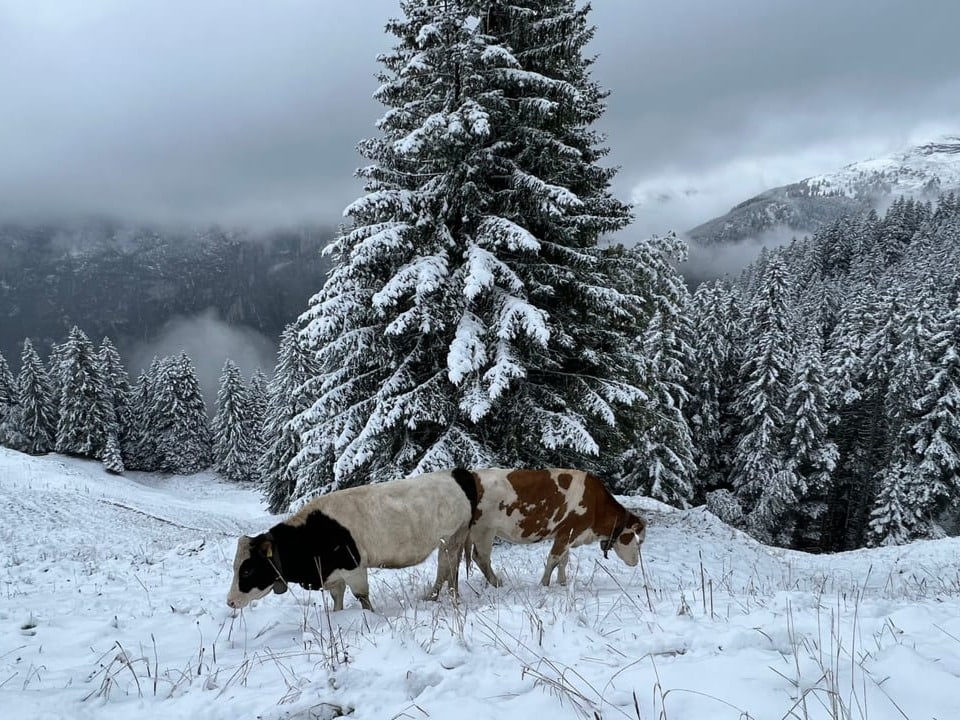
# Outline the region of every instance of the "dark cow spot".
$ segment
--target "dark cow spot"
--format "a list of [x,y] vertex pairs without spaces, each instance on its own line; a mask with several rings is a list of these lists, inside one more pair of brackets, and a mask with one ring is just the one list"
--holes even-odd
[[557,482],[562,489],[567,490],[570,488],[573,478],[573,476],[569,473],[560,472],[557,477]]
[[466,469],[457,467],[451,471],[452,477],[464,493],[470,503],[472,520],[474,521],[479,517],[478,510],[478,506],[482,493],[482,489],[479,479],[476,474]]
[[272,528],[270,532],[282,560],[283,579],[289,582],[295,582],[314,591],[318,589],[335,570],[352,570],[358,567],[361,560],[358,547],[350,531],[334,519],[318,510],[312,510],[300,518],[298,524],[282,523]]

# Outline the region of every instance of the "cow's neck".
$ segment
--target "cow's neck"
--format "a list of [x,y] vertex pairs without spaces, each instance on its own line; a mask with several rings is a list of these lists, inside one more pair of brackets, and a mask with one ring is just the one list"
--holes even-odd
[[602,538],[615,536],[625,527],[627,520],[627,511],[614,500],[610,498],[608,503],[605,503],[604,511],[596,513],[592,530],[596,536]]

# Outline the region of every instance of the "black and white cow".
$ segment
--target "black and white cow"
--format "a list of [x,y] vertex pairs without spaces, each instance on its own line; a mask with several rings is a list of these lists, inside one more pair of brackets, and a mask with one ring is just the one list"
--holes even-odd
[[334,610],[341,610],[346,585],[365,609],[370,609],[367,568],[400,568],[415,565],[425,560],[435,549],[439,549],[437,578],[428,597],[436,598],[445,582],[456,595],[459,561],[478,499],[475,475],[463,470],[451,470],[342,490],[315,498],[294,515],[260,535],[239,537],[232,585],[226,600],[231,608],[242,608],[272,591],[283,594],[291,581],[312,590],[327,589],[334,599]]

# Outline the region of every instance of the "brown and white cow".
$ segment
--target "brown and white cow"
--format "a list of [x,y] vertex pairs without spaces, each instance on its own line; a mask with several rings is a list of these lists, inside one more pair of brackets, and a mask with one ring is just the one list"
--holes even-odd
[[488,469],[474,471],[480,494],[474,520],[466,546],[467,569],[472,555],[489,583],[495,586],[502,584],[490,564],[493,540],[496,536],[514,543],[531,543],[550,538],[554,541],[547,559],[542,584],[549,585],[554,568],[558,568],[557,581],[566,585],[566,568],[570,548],[598,540],[605,557],[611,547],[628,566],[638,565],[639,546],[645,538],[646,522],[622,506],[612,495],[600,479],[586,471],[566,469]]
[[437,577],[429,597],[436,598],[445,582],[456,595],[460,557],[477,504],[478,490],[474,476],[463,469],[428,474],[377,484],[340,490],[316,498],[291,517],[256,537],[241,536],[238,541],[232,585],[226,601],[231,608],[241,608],[273,591],[280,595],[291,581],[312,590],[327,589],[334,599],[334,610],[341,610],[346,585],[365,609],[370,609],[367,568],[401,568],[418,564],[439,548]]

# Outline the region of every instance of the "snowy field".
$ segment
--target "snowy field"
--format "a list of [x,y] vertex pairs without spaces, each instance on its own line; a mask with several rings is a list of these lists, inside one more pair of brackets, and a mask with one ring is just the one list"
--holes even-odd
[[0,708],[10,718],[334,718],[601,718],[605,719],[950,718],[960,717],[960,541],[952,539],[825,557],[766,548],[700,510],[679,512],[653,502],[626,498],[651,521],[641,567],[629,568],[590,545],[574,552],[569,587],[539,587],[546,546],[496,546],[493,558],[506,587],[490,589],[477,572],[461,580],[462,603],[418,601],[436,570],[432,561],[413,569],[373,571],[370,596],[378,613],[365,613],[349,594],[345,612],[327,613],[322,595],[293,588],[286,596],[270,596],[236,615],[225,605],[237,533],[263,531],[273,524],[255,491],[218,482],[214,477],[106,476],[99,464],[60,457],[32,458],[0,448]]

